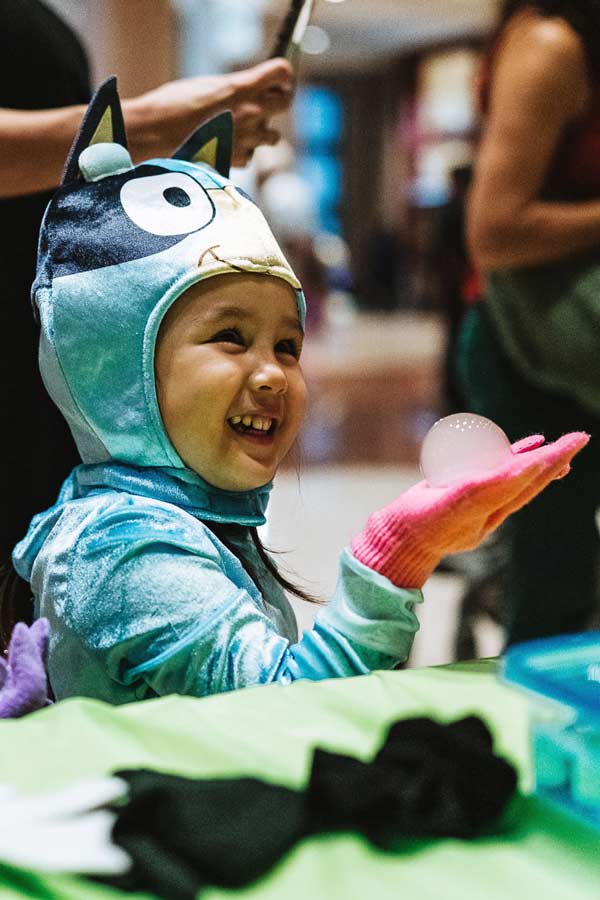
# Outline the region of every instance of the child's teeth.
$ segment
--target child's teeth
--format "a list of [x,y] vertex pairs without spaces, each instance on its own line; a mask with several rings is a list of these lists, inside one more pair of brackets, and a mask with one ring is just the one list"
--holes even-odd
[[231,424],[235,426],[241,423],[244,427],[249,428],[251,427],[255,430],[268,432],[272,424],[272,419],[247,415],[242,417],[242,416],[237,415],[230,418]]

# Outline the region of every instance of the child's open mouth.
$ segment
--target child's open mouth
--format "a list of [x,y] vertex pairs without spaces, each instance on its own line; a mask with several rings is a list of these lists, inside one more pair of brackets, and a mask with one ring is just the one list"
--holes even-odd
[[277,426],[276,420],[269,417],[261,416],[234,416],[227,420],[229,425],[237,434],[263,442],[269,440],[273,435]]

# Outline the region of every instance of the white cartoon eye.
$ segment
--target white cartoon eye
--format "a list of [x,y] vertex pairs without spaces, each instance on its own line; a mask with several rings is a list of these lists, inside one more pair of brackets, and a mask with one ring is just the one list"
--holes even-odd
[[125,182],[120,191],[120,201],[128,217],[140,228],[150,233],[163,236],[190,233],[199,229],[210,222],[214,213],[214,208],[207,194],[199,184],[186,174],[173,172],[164,174],[137,178]]

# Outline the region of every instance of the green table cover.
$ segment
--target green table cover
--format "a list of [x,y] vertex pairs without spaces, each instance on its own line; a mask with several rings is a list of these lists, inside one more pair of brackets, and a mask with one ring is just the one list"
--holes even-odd
[[[148,767],[194,777],[253,775],[294,787],[305,785],[313,747],[319,745],[368,759],[374,754],[389,724],[402,717],[426,714],[444,721],[474,713],[482,716],[494,733],[496,749],[518,766],[523,792],[531,788],[531,775],[528,748],[526,699],[497,681],[493,663],[483,662],[428,669],[376,673],[363,677],[314,683],[300,681],[288,687],[272,685],[204,699],[171,697],[118,707],[84,699],[68,700],[18,721],[0,721],[0,781],[34,789],[60,785],[82,776],[104,774],[122,767]],[[241,891],[208,890],[202,896],[208,900],[232,896],[271,900],[324,898],[328,900],[414,898],[421,900],[532,900],[597,900],[600,895],[600,835],[531,797],[521,796],[513,802],[498,833],[471,842],[443,839],[400,842],[395,853],[378,852],[355,834],[325,836],[304,841],[261,881]],[[0,865],[0,899],[31,898],[38,900],[114,900],[122,894],[71,876],[45,876]]]

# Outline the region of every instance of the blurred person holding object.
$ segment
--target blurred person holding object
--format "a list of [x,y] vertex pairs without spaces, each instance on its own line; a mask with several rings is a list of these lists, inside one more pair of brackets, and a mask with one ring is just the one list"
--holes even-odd
[[[4,0],[0,8],[0,222],[2,233],[0,267],[3,283],[3,301],[0,308],[0,328],[5,338],[0,374],[4,436],[0,466],[0,561],[6,561],[33,514],[50,503],[67,473],[80,461],[68,429],[43,388],[37,365],[37,338],[30,311],[29,292],[34,275],[38,234],[42,216],[54,189],[58,186],[67,152],[77,132],[90,97],[89,65],[83,48],[71,29],[40,0]],[[279,134],[268,125],[269,117],[289,106],[294,76],[288,61],[273,59],[249,69],[228,74],[175,80],[122,103],[134,160],[171,154],[200,123],[229,108],[233,113],[235,129],[233,162],[245,166],[257,145],[275,143]]]
[[[469,409],[494,419],[510,437],[527,429],[541,430],[551,439],[574,428],[600,434],[600,2],[596,0],[512,0],[504,4],[500,23],[484,61],[481,96],[485,121],[467,212],[469,250],[484,282],[484,300],[467,313],[459,337],[458,368]],[[599,542],[595,516],[600,500],[600,443],[593,440],[575,463],[572,480],[556,485],[511,519],[506,528],[511,551],[505,594],[508,643],[588,628],[596,611]]]

